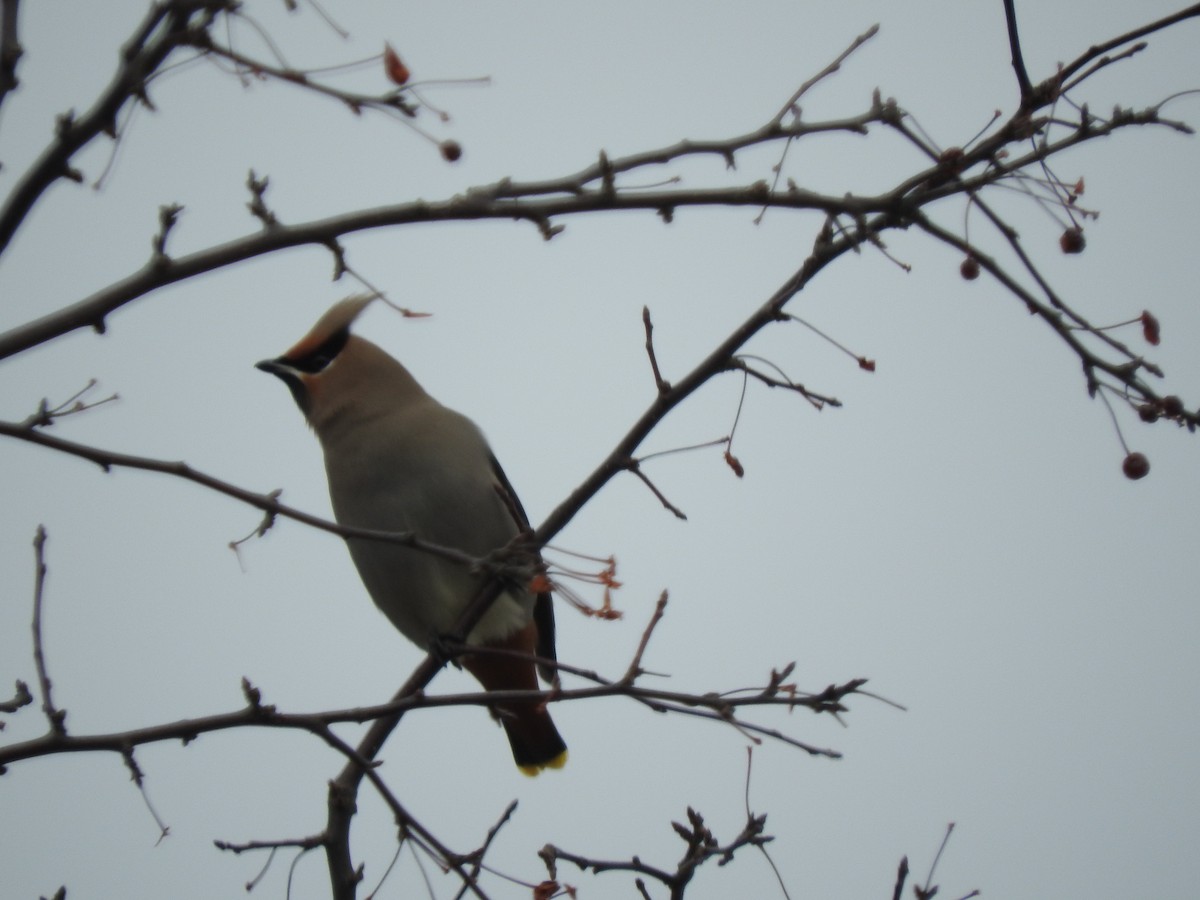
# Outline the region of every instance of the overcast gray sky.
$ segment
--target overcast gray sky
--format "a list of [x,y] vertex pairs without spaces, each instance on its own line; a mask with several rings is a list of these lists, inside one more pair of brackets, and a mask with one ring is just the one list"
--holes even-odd
[[[888,897],[902,854],[922,879],[950,820],[958,825],[936,877],[947,897],[1192,897],[1200,880],[1195,554],[1200,493],[1195,438],[1169,424],[1148,428],[1121,412],[1126,437],[1154,466],[1140,483],[1121,476],[1122,450],[1104,406],[1088,398],[1076,359],[988,277],[964,283],[954,254],[908,232],[887,237],[909,275],[874,250],[837,262],[791,308],[879,364],[872,376],[800,327],[776,327],[749,348],[845,407],[817,413],[796,397],[750,386],[734,446],[747,474],[736,480],[716,450],[659,458],[646,471],[689,519],[679,523],[632,477],[612,483],[558,539],[562,547],[619,559],[621,622],[601,624],[558,606],[560,658],[613,675],[623,671],[662,589],[672,602],[643,662],[681,691],[753,686],[790,660],[805,690],[860,676],[908,712],[859,697],[841,724],[802,713],[754,718],[845,756],[820,761],[776,743],[756,749],[750,806],[767,814],[772,856],[793,897]],[[542,179],[684,138],[726,138],[763,124],[803,82],[876,21],[882,31],[804,103],[808,119],[861,113],[875,87],[898,100],[942,147],[963,143],[1016,99],[1000,2],[501,3],[326,3],[352,37],[340,41],[307,5],[289,17],[278,0],[251,0],[246,7],[298,66],[366,57],[391,40],[420,79],[491,76],[491,85],[427,88],[453,121],[425,125],[466,149],[453,167],[407,127],[272,83],[249,86],[205,64],[178,72],[152,91],[158,113],[137,112],[100,191],[63,182],[47,194],[0,264],[0,328],[7,329],[84,297],[145,264],[161,203],[185,205],[171,248],[181,254],[255,231],[245,207],[247,169],[271,176],[270,204],[288,223],[415,197],[438,199],[502,177]],[[339,540],[286,521],[235,556],[226,545],[258,525],[257,512],[179,481],[97,467],[11,441],[0,443],[4,490],[0,514],[0,685],[35,680],[29,638],[35,526],[49,529],[46,646],[56,694],[73,732],[111,731],[238,708],[242,675],[280,708],[303,712],[386,700],[421,657],[372,607]],[[528,224],[494,222],[379,231],[346,239],[351,263],[401,303],[434,315],[414,322],[374,308],[358,329],[402,360],[435,396],[478,421],[536,522],[583,478],[653,398],[639,311],[650,306],[663,375],[678,378],[797,268],[820,222],[813,216],[731,209],[577,218],[549,244]],[[284,389],[251,366],[286,349],[352,284],[331,282],[329,254],[306,248],[238,266],[149,296],[111,316],[107,335],[76,333],[0,365],[0,416],[14,421],[96,379],[121,401],[55,425],[54,434],[128,452],[179,460],[323,516],[330,513],[318,447]],[[320,830],[337,756],[305,735],[245,732],[138,750],[152,800],[172,831],[163,842],[119,758],[83,755],[21,762],[0,778],[0,864],[5,897],[33,898],[67,884],[71,896],[239,897],[264,860],[219,853],[211,841],[300,837]],[[383,773],[407,806],[452,847],[473,848],[512,798],[521,804],[489,857],[498,869],[531,881],[545,877],[535,852],[547,841],[579,853],[673,865],[683,848],[668,825],[693,805],[723,839],[742,827],[746,738],[729,727],[662,717],[617,700],[554,707],[572,756],[567,769],[527,781],[513,767],[501,733],[477,707],[410,715],[385,747]],[[1162,322],[1165,382],[1193,405],[1200,396],[1194,268],[1200,144],[1173,132],[1144,130],[1090,145],[1057,160],[1060,177],[1086,179],[1085,205],[1102,211],[1082,256],[1062,256],[1055,221],[1019,197],[1002,204],[1061,293],[1098,323],[1153,310]],[[90,105],[146,3],[24,3],[22,83],[0,120],[0,183],[6,191],[47,143],[57,113]],[[1028,63],[1037,79],[1093,43],[1175,9],[1170,2],[1019,4]],[[910,147],[877,132],[799,144],[785,170],[803,188],[866,193],[888,185],[920,163]],[[1098,110],[1151,104],[1200,81],[1193,23],[1097,78],[1076,96]],[[650,438],[651,451],[726,435],[742,384],[731,376],[708,387]],[[689,897],[777,896],[767,863],[750,853],[698,876]],[[391,857],[395,833],[381,804],[364,790],[354,846],[373,887]],[[696,185],[769,179],[777,153],[746,153],[732,174],[715,158],[664,170]],[[312,853],[296,867],[293,898],[328,896],[324,859]],[[584,896],[633,896],[630,879],[563,870]],[[379,897],[411,896],[424,889],[407,854]],[[40,734],[44,722],[34,707],[6,717],[5,742]],[[103,140],[77,160],[90,186],[110,161]],[[282,897],[289,859],[281,860],[254,893]],[[1183,97],[1167,111],[1197,123],[1200,103]],[[466,675],[444,672],[433,690],[469,689]],[[945,227],[962,228],[962,203],[937,209]],[[972,237],[996,251],[1000,240],[972,219]],[[491,880],[495,897],[527,897],[527,890]],[[381,91],[376,71],[346,82]],[[433,876],[437,897],[454,896],[454,882]]]

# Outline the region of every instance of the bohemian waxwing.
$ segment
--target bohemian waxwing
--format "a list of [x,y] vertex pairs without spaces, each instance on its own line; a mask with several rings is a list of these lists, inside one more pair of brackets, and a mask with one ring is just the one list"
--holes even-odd
[[[284,380],[323,447],[333,511],[341,525],[395,532],[409,531],[423,539],[480,557],[505,546],[529,525],[524,512],[477,425],[428,396],[404,366],[375,345],[349,332],[352,324],[373,296],[350,297],[333,306],[301,341],[277,359],[260,362],[257,367]],[[351,538],[346,541],[360,576],[376,605],[406,637],[425,650],[449,629],[481,585],[481,577],[462,566],[429,553],[384,542]],[[502,648],[555,660],[554,623],[551,596],[510,583],[468,637],[468,644]],[[517,765],[527,775],[566,764],[566,747],[543,704],[507,702],[492,710],[504,727]],[[537,690],[535,664],[526,658],[465,655],[461,662],[487,690]],[[543,669],[542,676],[550,681],[554,671]]]

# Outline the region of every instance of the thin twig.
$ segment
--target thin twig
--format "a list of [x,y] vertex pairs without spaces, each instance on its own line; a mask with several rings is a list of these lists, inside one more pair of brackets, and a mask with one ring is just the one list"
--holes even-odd
[[[374,900],[380,890],[389,878],[408,842],[403,831],[401,831],[395,850],[391,858],[375,886],[371,891],[366,894],[365,900]],[[418,866],[420,866],[419,856],[418,858]]]
[[[479,875],[484,868],[483,860],[495,839],[503,827],[510,821],[518,806],[518,801],[512,800],[496,822],[488,829],[483,844],[476,850],[467,855],[474,862],[470,873],[473,879],[477,880]],[[465,896],[467,885],[463,885],[456,895],[456,899]]]
[[641,667],[641,662],[652,634],[656,627],[663,617],[668,598],[668,593],[665,589],[660,595],[653,614],[644,630],[633,658],[624,675],[617,683],[623,685],[632,685],[644,671]]
[[1149,46],[1146,42],[1140,42],[1113,56],[1104,56],[1099,59],[1091,66],[1071,81],[1063,85],[1061,90],[1064,95],[1095,74],[1100,70],[1114,63],[1130,58],[1143,51]]
[[665,496],[641,469],[636,459],[629,459],[624,467],[639,478],[655,496],[663,506],[680,520],[687,520],[686,514],[668,500]]
[[950,838],[955,826],[955,822],[949,822],[941,843],[933,861],[931,864],[923,890],[928,896],[931,886],[933,877],[937,866]]
[[[755,819],[750,807],[750,791],[753,756],[753,746],[746,746],[747,759],[744,792],[744,809],[747,821],[752,823]],[[781,872],[768,851],[765,842],[756,845],[766,860],[774,875],[785,900],[791,899]]]
[[42,708],[50,725],[52,733],[60,737],[66,735],[65,721],[66,711],[56,708],[51,695],[51,680],[48,674],[44,651],[42,620],[44,589],[47,570],[44,554],[44,548],[47,538],[45,527],[39,524],[33,543],[36,561],[32,627],[34,660],[42,698]]
[[909,865],[907,856],[903,856],[901,860],[898,869],[893,894],[893,900],[901,900],[903,893],[903,889],[909,873]]
[[655,458],[718,446],[728,445],[731,435],[725,435],[720,438],[689,445],[671,448],[647,453],[638,457],[636,461],[640,464]]
[[1076,59],[1064,66],[1058,76],[1060,82],[1068,79],[1093,60],[1106,54],[1113,50],[1130,42],[1170,27],[1187,19],[1200,17],[1200,2],[1140,27],[1131,30],[1112,39],[1090,47]]
[[645,333],[645,348],[649,359],[656,385],[659,394],[666,393],[670,388],[670,384],[662,377],[656,357],[652,336],[653,327],[648,306],[643,306],[642,316]]
[[159,837],[157,843],[161,843],[170,833],[169,827],[158,813],[151,801],[145,783],[145,776],[135,758],[132,746],[123,749],[121,754],[135,784],[138,788],[144,804],[159,829]]
[[789,111],[793,111],[794,106],[806,92],[818,83],[838,71],[842,63],[861,46],[876,35],[881,27],[875,23],[865,32],[856,37],[852,42],[836,59],[815,75],[802,84],[793,94],[774,117],[772,123],[780,124]]

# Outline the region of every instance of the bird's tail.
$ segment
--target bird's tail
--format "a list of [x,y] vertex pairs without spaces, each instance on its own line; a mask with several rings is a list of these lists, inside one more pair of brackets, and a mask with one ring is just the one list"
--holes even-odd
[[516,764],[523,774],[533,777],[546,768],[559,769],[566,764],[568,754],[565,743],[559,734],[549,714],[545,709],[528,705],[523,709],[506,706],[498,710],[498,716],[508,738]]
[[[497,702],[491,709],[505,730],[517,766],[527,776],[536,776],[544,768],[561,769],[567,761],[567,748],[543,702],[535,700]],[[501,654],[480,654],[468,653],[462,659],[463,666],[489,691],[538,690],[536,667],[531,659]],[[537,637],[536,627],[531,621],[527,626],[503,641],[489,644],[489,648],[533,655]]]

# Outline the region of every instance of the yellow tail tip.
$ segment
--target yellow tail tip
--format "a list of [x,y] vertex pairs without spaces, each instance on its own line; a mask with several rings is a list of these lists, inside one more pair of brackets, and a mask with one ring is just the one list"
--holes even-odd
[[519,770],[528,777],[536,777],[542,770],[547,768],[554,769],[561,769],[566,765],[568,757],[567,751],[563,750],[562,752],[545,763],[522,765],[518,765]]

